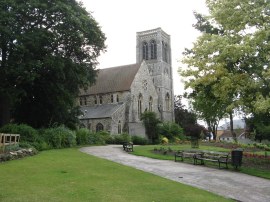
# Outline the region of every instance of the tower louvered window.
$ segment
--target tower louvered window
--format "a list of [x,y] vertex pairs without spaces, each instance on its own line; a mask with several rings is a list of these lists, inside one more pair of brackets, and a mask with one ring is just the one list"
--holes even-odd
[[157,45],[155,40],[152,40],[150,45],[151,53],[151,59],[157,59]]
[[148,46],[147,42],[143,42],[143,58],[144,60],[148,60]]

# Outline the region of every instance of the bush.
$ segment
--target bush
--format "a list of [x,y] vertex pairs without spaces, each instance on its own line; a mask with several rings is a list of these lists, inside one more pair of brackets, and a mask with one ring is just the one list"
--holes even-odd
[[114,135],[112,136],[113,140],[113,144],[123,144],[125,142],[131,142],[131,138],[129,134],[125,133],[118,135]]
[[148,140],[144,137],[137,136],[133,136],[132,135],[131,140],[133,143],[133,144],[138,145],[147,145],[148,144]]
[[38,131],[33,128],[32,127],[25,124],[8,124],[0,128],[0,132],[5,133],[16,134],[20,134],[20,141],[24,142],[28,142],[32,143],[37,141],[38,135]]
[[162,136],[167,138],[171,141],[174,141],[175,138],[184,139],[185,137],[183,133],[183,129],[177,124],[176,123],[166,122],[167,123],[163,123],[159,125],[159,131]]
[[88,140],[88,144],[101,145],[107,144],[106,143],[110,137],[110,134],[108,132],[104,131],[101,131],[97,133],[91,132],[89,133]]
[[89,143],[88,139],[89,141],[90,131],[86,128],[80,128],[80,129],[76,131],[76,141],[78,145],[82,145],[89,144]]
[[20,142],[19,145],[20,148],[30,148],[33,146],[29,144],[30,143],[24,142]]
[[161,140],[161,143],[164,144],[168,144],[169,142],[168,138],[167,137],[163,137]]
[[108,140],[109,140],[111,136],[110,133],[109,133],[106,131],[102,131],[98,132],[99,137],[102,142],[102,144],[106,144]]
[[49,128],[44,130],[42,136],[47,144],[48,144],[49,148],[62,148],[71,147],[76,145],[76,136],[74,132],[62,126],[54,128]]

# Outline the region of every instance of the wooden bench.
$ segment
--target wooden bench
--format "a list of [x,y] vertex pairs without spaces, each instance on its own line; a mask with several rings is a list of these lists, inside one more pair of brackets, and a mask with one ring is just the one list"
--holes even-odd
[[228,164],[230,153],[221,152],[205,151],[200,154],[196,154],[194,157],[194,164],[197,165],[198,165],[198,161],[200,161],[199,163],[200,165],[204,165],[205,163],[205,161],[216,162],[219,164],[219,168],[221,168],[221,164],[225,164],[226,166],[226,168],[228,168]]
[[20,136],[19,134],[8,134],[0,133],[0,151],[3,152],[5,151],[5,147],[8,146],[13,145],[17,145],[19,144]]
[[194,162],[194,166],[195,165],[195,161],[196,155],[200,155],[202,152],[198,150],[186,150],[182,151],[177,151],[175,154],[175,162],[177,162],[177,160],[179,157],[182,162],[184,161],[184,158],[192,158]]
[[123,145],[123,150],[127,152],[133,152],[133,143],[129,142],[124,142]]

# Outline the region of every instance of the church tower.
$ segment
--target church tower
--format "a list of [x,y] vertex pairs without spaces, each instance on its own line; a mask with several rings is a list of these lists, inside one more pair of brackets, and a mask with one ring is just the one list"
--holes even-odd
[[160,117],[162,121],[174,121],[174,105],[173,82],[171,60],[171,52],[170,35],[166,34],[160,27],[155,29],[139,32],[137,32],[136,60],[137,64],[144,60],[148,65],[149,71],[156,89],[158,96],[158,109],[160,113]]

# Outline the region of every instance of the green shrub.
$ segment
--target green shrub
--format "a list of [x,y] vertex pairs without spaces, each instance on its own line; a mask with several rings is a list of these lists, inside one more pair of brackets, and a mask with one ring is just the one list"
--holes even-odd
[[101,131],[102,132],[94,133],[95,132],[90,133],[89,137],[88,138],[88,143],[91,144],[98,145],[102,144],[100,145],[106,144],[107,132]]
[[38,131],[33,128],[32,127],[25,124],[8,124],[0,128],[0,132],[5,133],[16,134],[20,134],[20,141],[25,142],[36,142],[38,137]]
[[168,144],[169,142],[168,138],[167,137],[163,137],[161,140],[161,143],[164,144]]
[[138,145],[147,145],[148,143],[148,142],[147,138],[138,136],[133,136],[132,135],[131,140],[133,143],[133,144]]
[[113,135],[114,140],[114,144],[123,144],[125,142],[131,142],[131,138],[129,134],[125,133],[117,135]]
[[54,128],[50,128],[43,130],[42,135],[42,136],[47,144],[48,144],[49,148],[61,148],[72,147],[76,145],[76,136],[74,132],[62,126]]
[[17,144],[15,145],[9,145],[5,146],[5,152],[14,151],[16,151],[20,149],[19,145]]
[[98,134],[102,140],[103,143],[104,141],[103,145],[104,144],[109,140],[111,136],[110,133],[109,133],[106,131],[101,131],[99,132],[98,133]]
[[89,141],[88,140],[90,135],[90,131],[86,128],[81,128],[77,130],[76,133],[76,141],[78,145],[84,145],[89,144]]
[[159,124],[159,132],[162,136],[167,138],[171,141],[174,141],[174,138],[184,139],[185,138],[183,130],[178,124],[170,122],[164,122],[166,123]]
[[20,148],[30,148],[33,146],[31,145],[27,142],[20,142],[19,145]]

